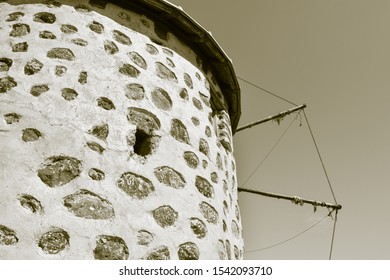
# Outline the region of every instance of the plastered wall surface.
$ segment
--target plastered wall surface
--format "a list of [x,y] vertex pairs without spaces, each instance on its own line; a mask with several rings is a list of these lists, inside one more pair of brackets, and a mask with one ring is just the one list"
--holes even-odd
[[[0,259],[242,259],[243,244],[239,210],[237,203],[237,184],[229,116],[225,111],[213,111],[210,105],[210,86],[218,91],[218,84],[211,82],[210,73],[204,73],[195,65],[192,51],[178,43],[172,49],[152,42],[153,22],[141,15],[131,14],[131,24],[127,27],[98,12],[93,11],[87,3],[15,4],[10,2],[0,3],[0,175]],[[124,18],[131,12],[110,6],[110,13]],[[189,55],[185,59],[173,49],[181,49]],[[131,29],[131,25],[145,26],[136,31]]]

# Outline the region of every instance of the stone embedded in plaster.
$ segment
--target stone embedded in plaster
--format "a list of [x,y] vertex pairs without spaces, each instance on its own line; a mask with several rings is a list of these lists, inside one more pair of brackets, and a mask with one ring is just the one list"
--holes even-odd
[[235,164],[233,160],[231,162],[232,171],[235,171]]
[[171,122],[171,126],[170,133],[173,138],[179,141],[184,143],[189,144],[190,142],[189,134],[188,134],[186,126],[178,119],[173,119]]
[[213,206],[212,206],[206,202],[201,202],[199,205],[201,213],[208,223],[217,224],[219,216],[218,213]]
[[209,156],[209,147],[208,143],[205,139],[201,138],[199,141],[199,151],[207,156]]
[[199,73],[197,71],[195,74],[196,77],[200,82],[201,78],[201,77]]
[[85,189],[81,189],[75,193],[71,194],[63,198],[63,203],[67,210],[76,216],[82,218],[99,220],[110,219],[114,218],[115,214],[112,204],[109,201],[94,193]]
[[224,232],[227,232],[227,225],[225,220],[222,220],[222,227]]
[[0,80],[0,93],[5,93],[12,89],[12,88],[17,86],[17,82],[15,81],[13,77],[7,76],[5,77],[1,77]]
[[8,58],[3,57],[1,58],[0,59],[0,72],[5,72],[9,71],[9,70],[11,67],[13,63],[13,60]]
[[102,34],[104,31],[104,27],[101,23],[94,21],[87,26],[94,32],[98,34]]
[[210,107],[210,99],[209,97],[205,95],[200,92],[199,93],[200,97],[204,104],[208,107]]
[[25,130],[24,128],[22,135],[22,139],[24,142],[28,142],[37,141],[38,139],[42,137],[42,133],[38,130],[34,128],[26,128]]
[[5,114],[4,117],[5,122],[10,125],[11,124],[13,124],[19,122],[22,116],[16,113],[7,113],[9,114]]
[[205,133],[207,137],[211,137],[211,128],[208,126],[206,126],[205,131]]
[[200,100],[194,97],[192,99],[194,105],[198,110],[202,110],[203,108],[203,107]]
[[5,226],[0,224],[0,245],[15,245],[18,241],[19,240],[14,230],[9,228]]
[[171,59],[167,58],[166,57],[166,62],[168,65],[169,66],[172,68],[176,67],[175,66],[175,65]]
[[111,110],[115,109],[115,106],[111,100],[105,97],[101,97],[97,98],[97,106],[98,106],[106,110]]
[[145,198],[151,194],[155,189],[152,182],[148,179],[140,175],[131,172],[127,172],[123,174],[122,173],[121,178],[117,180],[116,184],[118,188],[119,188],[132,198],[141,199]]
[[11,44],[12,52],[27,52],[28,50],[28,43],[26,42],[20,42],[22,43]]
[[154,238],[153,235],[149,231],[145,230],[139,230],[137,234],[137,241],[138,245],[145,246],[149,246],[151,242],[152,243]]
[[178,212],[175,211],[172,207],[168,205],[164,205],[159,207],[153,211],[153,216],[157,224],[164,228],[170,226],[174,224],[178,217]]
[[43,65],[40,61],[34,58],[25,65],[24,69],[24,73],[27,75],[32,75],[37,73],[42,69]]
[[141,100],[144,98],[145,92],[144,87],[140,84],[136,83],[132,83],[125,86],[125,96],[130,99],[135,100]]
[[172,106],[172,101],[169,95],[166,91],[161,88],[155,88],[151,93],[152,101],[155,106],[160,109],[167,111],[171,110]]
[[221,153],[218,153],[216,159],[217,166],[219,170],[223,170],[222,159],[221,155],[219,154]]
[[240,230],[238,225],[236,221],[233,220],[231,224],[231,229],[233,233],[233,235],[237,238],[241,237],[239,236],[240,234]]
[[162,166],[154,169],[154,173],[160,183],[162,183],[166,185],[177,189],[182,188],[185,186],[186,182],[182,174],[170,167],[166,166]]
[[122,32],[117,30],[113,30],[112,32],[113,36],[114,39],[118,42],[124,45],[131,45],[132,43],[130,39],[127,35]]
[[110,55],[117,53],[119,50],[117,46],[114,42],[107,40],[105,40],[104,43],[104,49],[107,54],[112,54]]
[[234,254],[236,260],[237,258],[237,261],[240,257],[240,253],[238,248],[235,244],[234,247]]
[[54,14],[47,12],[39,12],[34,15],[34,19],[32,19],[36,22],[52,24],[53,23],[56,21],[56,16]]
[[46,159],[42,165],[42,168],[38,170],[38,175],[41,180],[45,184],[50,187],[54,187],[61,186],[68,183],[73,180],[80,175],[81,171],[81,161],[75,158],[67,156],[59,155],[61,156],[53,156]]
[[147,64],[143,57],[139,54],[137,52],[131,51],[133,52],[128,53],[129,56],[132,61],[138,66],[146,70],[147,68]]
[[90,7],[82,4],[79,4],[75,6],[74,9],[79,12],[85,13],[90,12],[92,11]]
[[222,260],[226,260],[228,259],[227,256],[226,248],[223,240],[218,240],[218,250],[219,258]]
[[199,126],[200,124],[200,122],[198,118],[196,117],[192,117],[191,120],[195,126]]
[[235,205],[235,215],[237,220],[239,221],[240,219],[240,212],[238,206],[239,205]]
[[64,75],[66,73],[67,69],[65,66],[57,65],[55,68],[55,75],[60,77]]
[[105,235],[101,235],[96,238],[96,246],[94,250],[93,249],[94,258],[98,260],[127,260],[129,256],[129,251],[127,246],[124,240],[117,236]]
[[212,185],[210,184],[208,180],[200,176],[196,176],[195,185],[199,192],[206,197],[211,198],[215,197],[214,196],[214,189]]
[[228,205],[225,199],[223,202],[223,208],[224,214],[226,217],[227,213],[228,215],[229,209]]
[[187,151],[183,153],[183,157],[185,160],[187,164],[190,168],[195,169],[197,168],[199,164],[199,160],[198,156],[194,153],[190,151]]
[[205,170],[207,168],[208,164],[209,163],[205,160],[202,160],[202,166]]
[[170,50],[166,48],[162,48],[163,52],[171,57],[173,57],[173,52]]
[[79,75],[78,82],[83,85],[84,84],[88,83],[87,82],[88,77],[88,73],[85,71],[81,71]]
[[104,140],[108,137],[109,132],[109,128],[108,124],[104,123],[105,124],[93,126],[93,128],[89,131],[91,134],[99,139]]
[[70,41],[76,45],[81,46],[87,46],[88,44],[89,43],[85,40],[80,38],[73,38],[75,39],[70,39],[72,40]]
[[40,96],[43,93],[48,91],[49,90],[49,86],[46,84],[37,84],[39,85],[34,85],[30,90],[30,94],[36,97]]
[[195,243],[191,242],[187,242],[180,245],[179,244],[178,256],[180,260],[198,260],[199,258],[199,251],[198,247]]
[[75,58],[74,54],[70,49],[66,48],[53,48],[47,52],[47,57],[54,59],[61,59],[71,61],[75,60]]
[[125,63],[119,68],[119,72],[123,74],[133,78],[137,78],[140,74],[140,71],[136,68],[133,66],[129,64]]
[[180,98],[182,98],[184,100],[188,100],[189,98],[187,90],[184,88],[182,89],[181,90],[179,94]]
[[210,176],[211,177],[211,181],[214,183],[218,183],[218,174],[216,172],[212,172]]
[[102,154],[105,150],[106,149],[102,147],[99,143],[93,141],[89,141],[86,143],[89,148],[93,151],[98,152],[96,153]]
[[155,249],[150,253],[148,255],[146,258],[148,260],[170,260],[170,253],[168,247],[164,246],[161,246]]
[[156,130],[160,129],[160,120],[153,114],[145,109],[133,107],[129,107],[128,110],[127,118],[129,122],[137,126],[137,129],[141,130],[147,134],[150,135]]
[[184,74],[184,80],[186,85],[191,89],[193,89],[193,82],[189,74],[185,73]]
[[88,175],[92,180],[99,181],[104,180],[105,176],[105,173],[101,170],[96,168],[92,168],[88,170]]
[[197,218],[192,218],[190,219],[191,227],[192,231],[193,231],[197,238],[201,239],[205,237],[207,233],[207,228],[204,222],[201,220]]
[[62,4],[61,3],[54,0],[48,0],[43,3],[48,7],[51,8],[57,7],[57,8],[62,6]]
[[48,254],[56,254],[62,251],[68,247],[69,245],[69,240],[70,238],[68,233],[64,230],[60,228],[53,227],[53,228],[45,233],[40,237],[38,241],[38,245],[42,250],[44,252]]
[[51,40],[56,39],[56,37],[52,32],[45,30],[39,32],[39,37],[43,39],[47,39]]
[[231,247],[230,241],[226,239],[225,242],[226,249],[227,255],[228,260],[232,260]]
[[148,52],[149,53],[153,55],[157,55],[159,52],[157,48],[150,44],[146,44],[146,49]]
[[25,15],[23,12],[14,12],[10,14],[9,14],[7,19],[5,20],[8,21],[6,22],[15,21],[19,19]]
[[78,94],[74,89],[68,88],[64,88],[62,89],[61,90],[61,96],[67,101],[71,101],[77,98]]
[[12,29],[9,35],[9,36],[14,37],[21,37],[26,35],[30,33],[30,26],[26,24],[21,23],[17,23],[12,26]]
[[174,72],[173,72],[163,64],[159,62],[156,62],[156,68],[158,77],[171,81],[177,82],[177,78]]
[[65,33],[66,34],[72,34],[78,32],[78,31],[77,27],[74,26],[70,24],[62,24],[60,28],[61,32]]

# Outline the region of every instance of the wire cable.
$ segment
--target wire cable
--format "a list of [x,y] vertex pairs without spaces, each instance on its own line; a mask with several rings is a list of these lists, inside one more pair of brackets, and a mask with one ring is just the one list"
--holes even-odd
[[332,237],[331,242],[329,257],[329,261],[330,260],[332,259],[332,255],[334,242],[335,234],[336,226],[338,211],[336,210],[334,222],[333,229]]
[[295,106],[299,106],[298,105],[278,95],[257,85],[246,80],[242,78],[237,76],[238,79],[248,84],[269,94],[280,99],[289,103]]
[[244,187],[246,184],[260,167],[269,156],[279,143],[292,125],[293,123],[297,118],[298,114],[300,114],[300,112],[298,112],[294,118],[292,120],[289,125],[281,135],[274,145],[271,148],[267,154],[264,158],[256,167],[246,180],[244,182],[241,186],[242,187]]
[[321,155],[315,138],[310,125],[308,119],[306,115],[305,110],[303,110],[304,116],[307,124],[313,141],[319,158],[328,183],[330,189],[334,200],[336,205],[337,203],[338,205],[332,186],[327,172]]
[[243,253],[250,253],[257,252],[272,248],[283,244],[296,238],[310,230],[321,223],[327,218],[330,217],[330,216],[334,210],[332,210],[329,214],[308,228],[301,232],[283,241],[269,246],[254,250],[246,251]]

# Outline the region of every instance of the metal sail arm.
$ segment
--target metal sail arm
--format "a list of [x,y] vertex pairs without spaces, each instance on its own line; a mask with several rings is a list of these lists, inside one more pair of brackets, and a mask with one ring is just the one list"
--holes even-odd
[[296,196],[290,196],[273,193],[269,193],[260,191],[247,189],[243,188],[238,188],[238,192],[246,192],[274,198],[280,199],[289,200],[296,204],[302,205],[306,203],[306,204],[310,204],[314,206],[316,210],[316,206],[325,207],[329,209],[339,210],[343,207],[342,206],[338,204],[333,204],[320,201],[303,199]]
[[303,109],[307,107],[306,106],[305,104],[298,106],[285,111],[284,111],[272,116],[270,116],[261,120],[256,121],[252,123],[250,123],[241,127],[237,128],[236,132],[238,132],[245,129],[250,128],[253,126],[263,123],[273,120],[278,119],[280,119],[292,113]]

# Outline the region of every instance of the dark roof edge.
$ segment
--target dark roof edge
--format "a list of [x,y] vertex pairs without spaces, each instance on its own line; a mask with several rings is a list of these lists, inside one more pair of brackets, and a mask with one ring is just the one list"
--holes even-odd
[[157,19],[162,17],[164,21],[174,26],[183,34],[189,36],[189,38],[184,38],[186,41],[191,40],[191,44],[196,47],[195,51],[200,51],[208,60],[210,59],[214,75],[229,105],[229,113],[231,120],[233,134],[235,133],[241,113],[240,92],[240,87],[233,67],[232,62],[213,37],[210,32],[206,30],[187,14],[182,8],[164,0],[110,0],[109,2],[130,10],[135,7],[145,13],[145,15],[151,15]]

